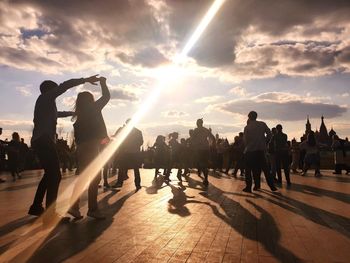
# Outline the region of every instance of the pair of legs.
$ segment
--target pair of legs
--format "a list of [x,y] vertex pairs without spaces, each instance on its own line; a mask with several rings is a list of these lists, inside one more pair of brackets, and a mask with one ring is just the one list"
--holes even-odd
[[88,186],[88,215],[98,214],[98,205],[97,200],[98,190],[98,186],[101,179],[101,175],[99,172],[97,175],[93,174],[86,175],[85,170],[92,161],[98,156],[99,152],[99,140],[93,140],[80,143],[77,148],[77,154],[79,166],[80,174],[78,178],[74,187],[73,193],[70,201],[72,205],[69,211],[70,214],[77,218],[81,217],[79,210],[80,196]]
[[276,166],[276,154],[274,153],[269,153],[268,155],[270,167],[271,174],[272,178],[276,178],[277,167]]
[[240,171],[240,176],[244,176],[245,171],[244,162],[244,157],[243,153],[237,156],[237,160],[234,167],[233,176],[236,177],[238,172],[239,169]]
[[9,161],[9,167],[11,172],[12,178],[13,176],[13,181],[16,181],[17,178],[21,178],[19,171],[20,170],[19,166],[19,162],[18,158],[14,157],[11,157]]
[[276,189],[274,185],[273,179],[270,173],[268,168],[264,151],[254,151],[250,152],[245,153],[246,168],[245,173],[246,186],[243,191],[250,192],[251,192],[252,182],[254,177],[255,186],[254,189],[256,190],[260,189],[260,175],[261,171],[263,171],[265,176],[266,181],[268,185],[272,191],[275,191]]
[[276,165],[276,170],[278,179],[278,183],[282,183],[282,180],[281,167],[283,167],[284,172],[287,183],[287,185],[291,185],[290,176],[289,157],[288,152],[286,151],[277,151],[275,155]]
[[313,165],[315,168],[315,176],[321,176],[320,169],[320,157],[318,153],[314,153],[312,154],[306,154],[304,159],[303,174],[301,174],[305,176],[309,168]]
[[203,149],[197,151],[197,155],[196,155],[198,159],[198,176],[199,174],[199,177],[202,172],[204,176],[203,183],[206,187],[209,184],[208,179],[208,162],[210,154],[208,149],[207,151]]
[[[118,174],[118,176],[117,185],[121,187],[123,184],[124,180],[126,180],[129,168],[120,168]],[[140,173],[139,168],[133,168],[134,174],[134,181],[136,189],[140,189],[141,187],[140,183],[141,183]]]
[[291,171],[292,169],[293,173],[297,173],[298,171],[297,172],[299,165],[299,161],[300,163],[299,158],[300,157],[299,153],[292,153],[292,158]]
[[44,170],[44,174],[38,186],[34,199],[32,206],[30,207],[29,214],[38,216],[42,214],[44,210],[42,203],[46,193],[46,209],[49,209],[49,213],[54,213],[58,192],[59,186],[61,179],[61,175],[58,156],[56,148],[54,141],[47,136],[43,136],[32,143],[35,151]]

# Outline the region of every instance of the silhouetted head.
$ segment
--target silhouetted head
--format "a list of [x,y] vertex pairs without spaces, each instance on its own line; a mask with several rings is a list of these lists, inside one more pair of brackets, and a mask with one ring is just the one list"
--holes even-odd
[[272,134],[276,134],[277,132],[277,130],[274,126],[271,130]]
[[191,129],[189,131],[189,136],[192,137],[193,135],[194,131],[195,130]]
[[244,135],[244,133],[243,132],[239,132],[239,137],[243,137]]
[[58,84],[50,80],[47,80],[43,81],[40,85],[40,90],[41,94],[43,94],[59,86],[58,85]]
[[172,138],[176,140],[176,138],[177,140],[179,135],[178,132],[174,132],[170,134],[169,133],[169,138]]
[[313,131],[311,131],[308,133],[307,140],[307,144],[310,146],[314,146],[316,145],[316,141],[315,134]]
[[24,143],[24,138],[21,138],[21,142]]
[[256,120],[258,115],[257,112],[253,111],[249,112],[248,116],[249,120]]
[[15,131],[12,135],[12,140],[15,141],[19,142],[20,141],[20,137],[18,133],[16,132]]
[[279,125],[276,125],[276,128],[278,132],[281,132],[283,128],[281,124],[277,124]]
[[203,119],[201,118],[202,119],[197,119],[196,123],[197,127],[203,127]]
[[181,138],[180,143],[181,141],[181,144],[185,145],[186,143],[186,139],[185,138]]
[[85,91],[79,93],[76,100],[75,111],[75,116],[78,118],[84,116],[82,115],[86,115],[91,114],[90,110],[93,108],[94,102],[94,98],[92,94],[92,93]]
[[165,137],[162,135],[158,135],[156,139],[157,144],[158,143],[162,143],[165,142]]

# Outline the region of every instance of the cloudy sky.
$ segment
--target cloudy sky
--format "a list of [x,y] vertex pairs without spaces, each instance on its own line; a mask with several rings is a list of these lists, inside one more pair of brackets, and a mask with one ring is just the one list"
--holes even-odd
[[[350,0],[227,0],[196,45],[188,55],[180,78],[172,80],[139,125],[144,133],[147,141],[157,134],[166,134],[176,130],[185,135],[190,127],[194,126],[197,118],[204,117],[205,125],[212,127],[213,131],[231,138],[245,126],[247,112],[255,110],[271,127],[281,122],[291,138],[303,134],[306,116],[310,115],[313,128],[319,127],[321,114],[325,116],[328,129],[332,127],[342,136],[350,136],[350,115],[349,111],[350,83]],[[38,87],[43,80],[50,79],[59,83],[72,77],[85,77],[97,73],[107,78],[113,97],[104,112],[105,120],[111,133],[138,110],[143,101],[153,90],[160,72],[170,64],[181,50],[212,2],[205,0],[170,0],[166,1],[150,0],[102,0],[77,1],[65,0],[4,0],[0,3],[0,75],[1,82],[0,111],[0,126],[4,128],[2,139],[15,130],[28,139],[32,128],[33,108],[39,92]],[[99,88],[86,85],[71,90],[56,100],[59,110],[72,110],[76,94],[86,88],[99,97]],[[72,123],[69,118],[59,122],[59,131],[63,137],[72,130]]]

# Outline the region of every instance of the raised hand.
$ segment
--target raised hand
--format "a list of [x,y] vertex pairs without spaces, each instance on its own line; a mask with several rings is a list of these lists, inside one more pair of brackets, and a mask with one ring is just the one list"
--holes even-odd
[[97,82],[101,79],[96,76],[100,75],[98,74],[91,76],[87,78],[85,78],[85,81],[88,82],[93,85],[97,85],[96,82]]
[[106,78],[102,76],[99,78],[100,82],[106,82]]

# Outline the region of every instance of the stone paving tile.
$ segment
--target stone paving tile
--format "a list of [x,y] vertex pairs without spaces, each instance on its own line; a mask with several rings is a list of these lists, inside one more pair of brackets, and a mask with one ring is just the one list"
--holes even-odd
[[[9,258],[13,262],[204,262],[348,262],[350,255],[350,176],[343,175],[339,178],[327,171],[322,178],[292,176],[293,186],[289,189],[282,187],[277,194],[264,189],[252,194],[243,193],[244,181],[223,175],[210,176],[210,185],[208,189],[203,188],[200,177],[192,173],[181,185],[175,178],[169,185],[164,184],[158,188],[154,180],[152,170],[141,170],[143,189],[135,194],[132,173],[120,191],[110,192],[99,191],[99,205],[107,216],[107,220],[97,221],[87,218],[58,227],[47,235],[40,223],[26,214],[42,171],[25,171],[22,179],[15,182],[7,182],[0,185],[0,263]],[[72,183],[75,176],[71,174],[65,174],[60,189],[60,194]],[[82,199],[82,214],[86,213],[86,193]],[[263,182],[263,188],[268,189]]]

